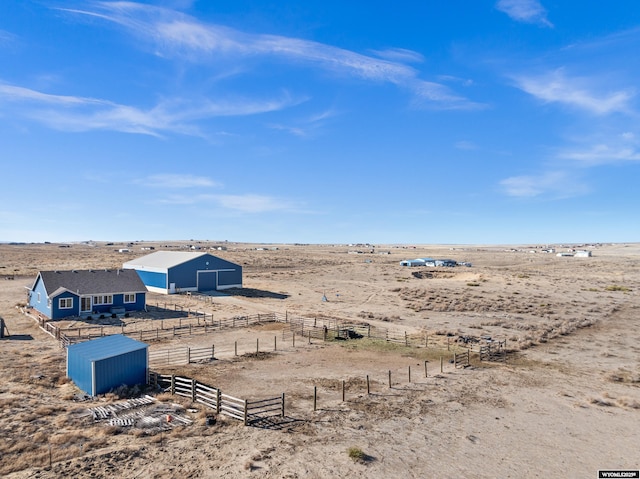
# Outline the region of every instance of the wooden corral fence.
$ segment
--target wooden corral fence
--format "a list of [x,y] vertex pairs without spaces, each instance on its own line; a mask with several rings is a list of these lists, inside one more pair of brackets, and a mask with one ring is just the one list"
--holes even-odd
[[[365,322],[356,322],[324,317],[307,318],[303,317],[297,317],[287,314],[284,320],[289,326],[289,331],[296,335],[308,338],[324,340],[331,340],[368,338],[377,339],[400,344],[410,347],[426,347],[428,343],[428,335],[424,333],[410,336],[407,332],[394,331],[387,328],[377,327]],[[276,315],[276,321],[283,321],[281,315]]]
[[489,344],[480,346],[479,355],[480,361],[507,362],[507,351],[505,346],[506,342],[499,341],[499,342]]
[[215,359],[215,346],[213,345],[210,347],[197,348],[185,347],[179,347],[161,350],[149,351],[149,363],[156,366],[163,365],[182,365],[197,362]]
[[[147,342],[170,339],[199,334],[207,334],[224,329],[246,327],[261,323],[278,321],[278,315],[274,313],[263,313],[254,315],[236,316],[229,318],[205,319],[201,317],[195,317],[190,320],[178,319],[178,324],[166,327],[163,320],[150,320],[143,325],[140,322],[128,327],[123,324],[119,326],[89,326],[61,329],[53,321],[37,318],[40,327],[50,334],[60,342],[61,347],[66,347],[71,344],[114,334],[122,334],[141,341]],[[155,324],[160,327],[151,327]]]
[[220,389],[206,385],[191,378],[172,375],[163,375],[150,371],[149,376],[149,382],[152,386],[163,388],[172,394],[190,398],[194,402],[200,403],[212,409],[218,414],[222,414],[229,417],[240,420],[246,425],[275,416],[285,416],[285,397],[284,392],[281,396],[257,400],[242,399],[222,393]]
[[454,367],[456,368],[460,368],[469,367],[470,365],[470,350],[468,349],[465,351],[460,353],[454,352]]

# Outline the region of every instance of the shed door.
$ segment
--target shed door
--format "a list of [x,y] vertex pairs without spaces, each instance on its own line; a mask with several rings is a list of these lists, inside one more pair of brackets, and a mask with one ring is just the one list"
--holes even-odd
[[217,286],[217,271],[199,271],[198,274],[198,291],[209,291],[216,290]]

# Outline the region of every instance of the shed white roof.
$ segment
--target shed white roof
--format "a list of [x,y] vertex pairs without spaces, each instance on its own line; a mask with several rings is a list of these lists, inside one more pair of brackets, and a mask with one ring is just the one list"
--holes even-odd
[[189,252],[167,251],[158,251],[127,262],[123,264],[123,268],[128,269],[135,269],[136,267],[151,268],[166,269],[186,262],[191,260],[209,254],[205,252]]

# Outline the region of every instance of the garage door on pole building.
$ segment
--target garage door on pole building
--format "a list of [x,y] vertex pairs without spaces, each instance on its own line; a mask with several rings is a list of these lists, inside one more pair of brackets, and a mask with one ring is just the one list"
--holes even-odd
[[217,271],[198,271],[198,291],[209,291],[216,290],[217,286]]

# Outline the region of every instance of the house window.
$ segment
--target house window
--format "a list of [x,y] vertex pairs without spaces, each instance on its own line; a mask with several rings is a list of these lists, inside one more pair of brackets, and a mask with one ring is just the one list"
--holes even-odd
[[100,296],[94,296],[93,299],[93,304],[96,305],[105,305],[112,304],[113,302],[113,296],[111,295],[104,295]]
[[136,295],[134,294],[124,294],[124,303],[135,303],[136,299]]
[[41,294],[39,291],[37,294],[37,302],[40,303],[41,301]]
[[73,298],[60,298],[59,301],[59,308],[62,309],[71,309],[73,306]]

